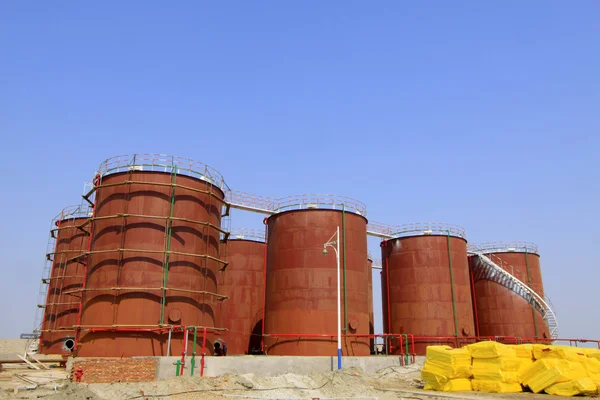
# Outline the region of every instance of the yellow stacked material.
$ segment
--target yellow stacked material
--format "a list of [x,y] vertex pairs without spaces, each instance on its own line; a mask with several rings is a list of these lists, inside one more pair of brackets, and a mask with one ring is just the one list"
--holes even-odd
[[516,357],[516,353],[514,349],[507,345],[502,344],[497,342],[489,341],[480,342],[466,346],[466,348],[470,351],[471,355],[474,359],[483,359],[503,357]]
[[473,359],[472,372],[475,380],[494,381],[504,383],[520,383],[518,372],[521,365],[520,359],[516,357],[499,357],[501,358],[479,359]]
[[483,380],[473,379],[471,382],[474,391],[488,392],[495,393],[511,393],[522,392],[522,386],[518,383],[508,383],[500,382],[493,380]]
[[583,364],[586,370],[588,377],[595,381],[600,381],[600,360],[599,360],[595,358],[588,358],[586,357],[583,362],[582,364]]
[[548,358],[565,359],[571,361],[577,362],[581,362],[586,357],[577,347],[563,346],[550,345],[534,344],[533,347],[533,354],[535,359],[538,360]]
[[455,379],[449,380],[445,383],[441,384],[432,384],[428,383],[424,385],[424,390],[430,390],[446,392],[455,392],[470,391],[472,390],[471,381],[470,379],[466,379],[462,378],[463,379]]
[[533,365],[534,361],[531,359],[523,358],[519,358],[520,365],[518,373],[519,375],[519,380],[521,383],[523,379],[522,377],[525,371],[531,367]]
[[467,378],[471,377],[471,360],[470,353],[465,349],[453,349],[447,346],[428,346],[426,352],[427,359],[424,365],[423,372],[431,372],[443,376],[448,379]]
[[517,357],[521,358],[532,359],[533,357],[533,344],[521,344],[519,345],[509,345],[510,348],[514,349]]
[[586,354],[588,358],[594,358],[600,360],[600,351],[596,351],[598,352],[589,352]]
[[578,395],[592,395],[597,393],[597,387],[595,383],[591,378],[583,378],[577,379],[562,383],[558,383],[547,387],[544,391],[549,394],[568,397]]
[[600,357],[600,349],[596,348],[578,348],[578,351],[589,357],[593,355],[599,355]]
[[530,388],[534,393],[538,393],[550,386],[556,384],[587,377],[586,371],[582,364],[568,361],[563,359],[554,359],[550,358],[536,361],[532,366],[521,375],[522,383]]

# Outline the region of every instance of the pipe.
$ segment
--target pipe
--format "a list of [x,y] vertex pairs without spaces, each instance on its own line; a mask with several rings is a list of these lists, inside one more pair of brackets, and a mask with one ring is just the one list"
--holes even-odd
[[[342,230],[343,236],[342,234],[343,248],[343,269],[344,291],[344,309],[345,331],[347,333],[349,333],[348,319],[347,296],[347,267],[346,246],[346,242],[345,211],[345,204],[342,204]],[[340,238],[338,230],[338,242]],[[338,253],[339,251],[339,243],[338,245]]]
[[205,362],[206,344],[206,335],[207,329],[205,328],[207,327],[203,328],[203,341],[202,350],[201,367],[200,376],[203,377],[204,375]]
[[169,330],[168,334],[167,351],[167,356],[170,356],[171,354],[171,344],[172,330],[172,326]]
[[182,352],[181,364],[181,368],[180,375],[183,376],[184,376],[185,363],[185,357],[187,353],[188,337],[188,331],[189,330],[185,329],[184,334],[184,344]]
[[166,239],[167,245],[165,256],[164,270],[163,277],[163,296],[161,300],[161,311],[160,324],[163,325],[165,318],[165,312],[168,280],[169,266],[171,247],[171,242],[173,221],[173,217],[175,202],[175,187],[177,180],[177,167],[173,165],[172,169],[173,175],[173,187],[171,192],[170,213],[168,221],[169,226]]
[[457,314],[456,307],[456,301],[454,283],[453,263],[452,258],[450,238],[450,232],[448,229],[447,234],[447,241],[448,253],[449,265],[451,284],[451,290],[453,310],[453,314],[455,329],[455,337],[459,337],[459,331]]
[[[525,258],[527,271],[528,281],[529,287],[533,290],[532,284],[532,280],[529,261],[528,260],[528,253],[526,249],[525,251]],[[532,301],[531,305],[533,321],[534,323],[535,336],[540,338],[538,327],[535,308]]]
[[471,262],[469,262],[469,272],[471,287],[472,303],[475,322],[475,332],[476,336],[479,336],[479,327],[478,312],[477,308],[476,295],[474,283],[474,278],[473,271],[471,266]]
[[193,348],[192,354],[191,365],[191,376],[194,376],[195,367],[195,363],[197,344],[197,326],[194,326]]
[[337,346],[338,370],[342,370],[342,358],[341,335],[341,325],[340,294],[340,255],[339,251],[340,247],[339,225],[336,231],[337,237],[336,244],[337,248],[336,252],[337,270]]

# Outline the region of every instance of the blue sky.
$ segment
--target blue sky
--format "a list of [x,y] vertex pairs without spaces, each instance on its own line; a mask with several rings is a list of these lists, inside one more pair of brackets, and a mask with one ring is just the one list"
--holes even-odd
[[[369,219],[395,224],[419,221],[443,221],[465,226],[469,241],[524,240],[539,244],[545,287],[553,302],[561,325],[561,336],[599,337],[598,290],[600,257],[597,251],[600,195],[599,151],[600,101],[600,3],[593,1],[351,2],[347,1],[259,2],[69,2],[3,2],[0,7],[0,127],[2,148],[0,209],[5,210],[0,230],[0,249],[3,261],[0,296],[4,317],[0,337],[12,337],[31,330],[50,221],[64,206],[79,202],[83,186],[103,160],[114,155],[134,153],[170,153],[200,160],[218,169],[232,188],[278,198],[296,193],[332,193],[353,197],[367,203]],[[235,212],[232,226],[260,228],[262,217]],[[375,306],[379,306],[379,279],[374,280]],[[369,245],[377,254],[378,241],[370,238]]]

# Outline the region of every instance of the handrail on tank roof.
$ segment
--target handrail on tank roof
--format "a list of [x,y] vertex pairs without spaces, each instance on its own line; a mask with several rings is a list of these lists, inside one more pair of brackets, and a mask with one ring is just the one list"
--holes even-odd
[[264,230],[248,228],[233,228],[230,233],[229,240],[253,240],[258,241],[265,242],[265,232]]
[[81,204],[75,205],[68,206],[62,209],[60,213],[53,218],[52,222],[60,221],[69,219],[84,218],[89,218],[92,212],[91,207],[87,204]]
[[230,190],[224,180],[223,176],[215,169],[201,162],[187,158],[165,154],[131,154],[129,155],[122,155],[109,158],[102,162],[98,170],[98,174],[102,177],[107,175],[134,170],[172,173],[175,169],[177,174],[191,177],[206,181],[221,189],[225,192]]
[[435,222],[425,222],[421,223],[417,223],[405,224],[393,227],[393,231],[391,234],[394,238],[401,237],[423,235],[448,235],[461,238],[466,239],[466,234],[465,229],[457,225]]
[[507,242],[509,241],[498,241],[496,242],[490,242],[478,244],[470,244],[468,248],[470,250],[485,253],[513,252],[523,252],[539,254],[539,250],[537,244],[519,241]]
[[367,209],[365,204],[355,199],[348,197],[329,194],[300,194],[274,200],[273,211],[278,212],[303,209],[323,209],[342,210],[364,216],[367,214]]

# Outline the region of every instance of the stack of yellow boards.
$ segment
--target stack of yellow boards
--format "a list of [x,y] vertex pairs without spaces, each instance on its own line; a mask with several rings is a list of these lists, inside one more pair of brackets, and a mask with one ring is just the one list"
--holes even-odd
[[536,344],[506,345],[491,341],[472,344],[456,350],[448,346],[428,346],[426,353],[426,359],[422,372],[422,379],[425,383],[425,390],[446,391],[475,391],[499,393],[513,393],[527,390],[537,393],[545,392],[549,394],[563,396],[588,395],[598,394],[600,387],[600,350],[563,346]]

